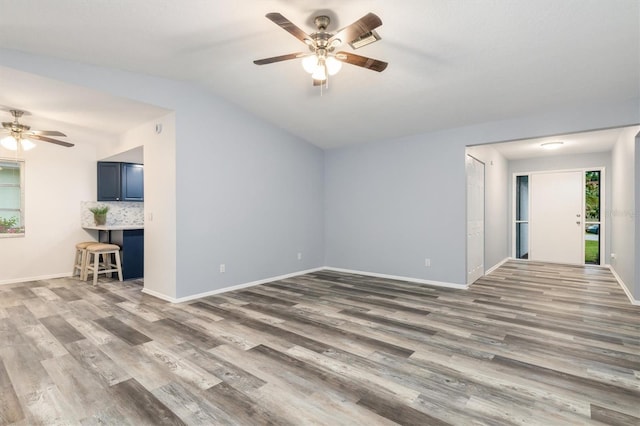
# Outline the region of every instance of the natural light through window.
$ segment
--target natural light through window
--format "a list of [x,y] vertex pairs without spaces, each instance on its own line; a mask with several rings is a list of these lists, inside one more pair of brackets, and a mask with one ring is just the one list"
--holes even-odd
[[0,237],[23,236],[25,231],[24,224],[24,162],[22,161],[0,159]]

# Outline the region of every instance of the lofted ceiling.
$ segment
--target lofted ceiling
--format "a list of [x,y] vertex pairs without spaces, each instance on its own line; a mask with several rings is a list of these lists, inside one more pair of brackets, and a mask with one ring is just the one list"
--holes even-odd
[[[331,0],[249,0],[245,1],[195,0],[121,0],[99,1],[77,0],[0,0],[0,48],[15,50],[171,78],[189,81],[322,148],[334,147],[518,117],[576,105],[623,101],[640,95],[640,3],[636,0],[401,0],[397,1]],[[164,112],[151,106],[89,92],[81,88],[64,87],[0,67],[0,108],[17,105],[55,121],[117,133],[134,122],[143,122]],[[279,12],[308,33],[314,32],[313,17],[323,13],[333,18],[328,30],[335,31],[372,12],[381,17],[383,25],[376,30],[383,40],[357,50],[357,54],[389,62],[388,69],[380,73],[345,64],[339,74],[329,80],[329,88],[320,92],[297,59],[263,66],[253,65],[254,59],[304,51],[305,45],[264,17],[268,12]],[[63,102],[53,102],[47,95],[65,89]]]

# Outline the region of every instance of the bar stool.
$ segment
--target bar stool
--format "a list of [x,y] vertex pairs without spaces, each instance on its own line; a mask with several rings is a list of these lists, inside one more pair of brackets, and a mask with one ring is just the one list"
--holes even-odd
[[[114,244],[98,243],[96,244],[92,244],[87,247],[87,257],[85,269],[85,280],[89,278],[89,274],[93,273],[93,285],[97,285],[98,275],[101,274],[105,274],[110,277],[112,272],[117,272],[118,274],[119,281],[123,281],[120,254],[120,247]],[[111,255],[115,256],[115,267],[112,266],[111,261]],[[102,262],[99,260],[102,255]]]
[[93,244],[97,244],[97,241],[86,241],[75,244],[76,250],[73,269],[72,276],[75,276],[77,269],[80,280],[86,281],[86,277],[85,275],[86,271],[87,251],[87,247]]

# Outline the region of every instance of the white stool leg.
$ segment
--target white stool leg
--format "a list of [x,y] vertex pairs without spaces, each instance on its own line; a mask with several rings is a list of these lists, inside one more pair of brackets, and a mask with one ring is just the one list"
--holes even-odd
[[80,269],[79,274],[80,278],[82,281],[86,281],[87,275],[87,259],[88,253],[86,249],[83,249],[80,256],[81,257],[80,262]]
[[117,268],[118,272],[119,281],[123,282],[121,263],[120,257],[120,253],[119,251],[115,251],[114,254]]
[[[94,254],[94,267],[93,286],[97,285],[98,275],[99,270],[100,254],[99,252],[95,253]],[[103,259],[104,261],[104,256]]]

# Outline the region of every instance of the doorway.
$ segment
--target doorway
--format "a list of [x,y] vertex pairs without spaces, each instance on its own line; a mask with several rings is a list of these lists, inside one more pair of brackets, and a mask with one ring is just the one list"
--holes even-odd
[[570,264],[600,264],[601,256],[601,232],[600,209],[603,194],[601,182],[603,170],[599,169],[555,171],[532,173],[514,176],[514,256],[521,259]]

